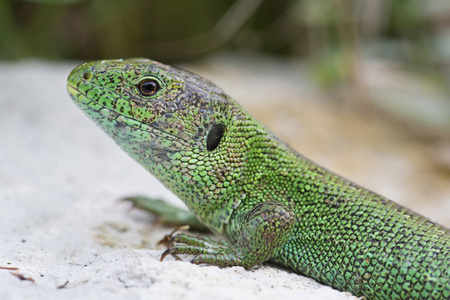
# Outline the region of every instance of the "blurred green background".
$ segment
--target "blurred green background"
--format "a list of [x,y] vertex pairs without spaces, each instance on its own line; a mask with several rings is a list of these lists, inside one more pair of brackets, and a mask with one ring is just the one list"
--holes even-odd
[[87,60],[103,58],[120,58],[138,56],[148,57],[170,63],[193,59],[222,50],[252,51],[303,59],[311,66],[312,73],[323,86],[327,87],[356,82],[357,64],[362,55],[395,61],[432,77],[446,86],[450,83],[450,1],[446,0],[231,0],[127,0],[0,0],[0,59],[7,60],[28,57]]

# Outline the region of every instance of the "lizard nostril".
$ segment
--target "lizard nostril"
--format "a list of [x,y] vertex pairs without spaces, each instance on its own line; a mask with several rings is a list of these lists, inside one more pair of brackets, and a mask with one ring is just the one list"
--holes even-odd
[[85,80],[88,80],[92,78],[92,72],[87,71],[87,73],[86,71],[83,75],[83,79]]

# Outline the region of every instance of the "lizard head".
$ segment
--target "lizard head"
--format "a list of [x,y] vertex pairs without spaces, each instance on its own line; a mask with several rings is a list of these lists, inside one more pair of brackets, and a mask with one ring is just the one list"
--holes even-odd
[[167,159],[166,155],[179,149],[196,148],[200,151],[210,150],[218,145],[229,117],[227,113],[230,104],[229,97],[219,88],[211,82],[192,73],[147,59],[129,59],[120,60],[95,61],[83,64],[74,69],[69,76],[67,85],[68,91],[77,106],[121,146],[127,152],[134,158],[138,160],[143,158],[144,152],[147,159],[162,161]]

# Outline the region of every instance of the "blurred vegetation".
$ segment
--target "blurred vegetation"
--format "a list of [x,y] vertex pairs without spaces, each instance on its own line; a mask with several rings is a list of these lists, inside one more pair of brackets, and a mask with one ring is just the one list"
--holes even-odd
[[141,56],[169,62],[196,58],[222,49],[260,52],[283,56],[304,58],[309,61],[314,73],[324,86],[333,86],[350,83],[356,80],[355,65],[356,57],[367,55],[399,62],[438,77],[450,84],[450,1],[445,0],[242,0],[51,0],[0,0],[0,59],[16,59],[26,57],[41,57],[55,59],[91,59]]

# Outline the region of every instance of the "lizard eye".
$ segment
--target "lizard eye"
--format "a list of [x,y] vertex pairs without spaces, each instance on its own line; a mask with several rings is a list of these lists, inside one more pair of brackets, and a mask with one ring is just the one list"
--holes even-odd
[[224,125],[222,124],[214,124],[208,134],[207,139],[206,147],[208,151],[212,151],[217,148],[222,137],[223,137],[224,131]]
[[156,80],[150,79],[143,79],[138,85],[139,91],[145,96],[149,96],[153,95],[160,89],[160,85],[159,84]]

